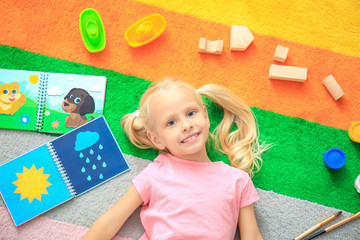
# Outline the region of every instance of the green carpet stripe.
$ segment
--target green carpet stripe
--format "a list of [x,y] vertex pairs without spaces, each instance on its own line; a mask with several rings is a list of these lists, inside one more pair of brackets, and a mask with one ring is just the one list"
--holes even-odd
[[[259,122],[261,140],[274,145],[263,157],[263,166],[260,172],[255,175],[254,180],[255,186],[265,190],[270,190],[282,194],[345,210],[353,213],[359,211],[360,201],[359,195],[354,188],[354,180],[360,172],[360,144],[354,143],[348,138],[346,131],[325,126],[297,118],[293,118],[256,108],[252,108]],[[108,70],[102,69],[67,61],[56,59],[14,48],[0,45],[0,67],[2,68],[71,73],[95,75],[105,75],[108,79],[104,114],[116,138],[124,153],[147,159],[152,159],[158,154],[153,150],[140,150],[130,144],[120,126],[120,119],[123,114],[134,111],[138,106],[138,101],[141,95],[150,83],[146,80]],[[344,168],[336,171],[327,169],[323,162],[323,152],[334,147],[340,148],[346,153],[347,162]],[[212,120],[212,127],[218,122],[222,115],[221,110],[210,104],[209,113]],[[227,162],[226,157],[220,154],[210,150],[210,157]]]
[[[275,192],[294,197],[304,199],[331,207],[343,209],[354,213],[359,211],[360,201],[360,196],[356,191],[354,187],[354,182],[356,178],[360,173],[360,144],[352,142],[349,138],[346,131],[325,126],[298,118],[290,117],[258,109],[253,109],[259,123],[261,141],[265,140],[269,143],[273,143],[273,147],[265,153],[264,158],[263,166],[261,170],[254,178],[254,182],[256,186],[265,190],[272,190]],[[347,161],[344,167],[338,170],[331,170],[326,167],[324,163],[323,153],[331,148],[340,148],[345,152]]]

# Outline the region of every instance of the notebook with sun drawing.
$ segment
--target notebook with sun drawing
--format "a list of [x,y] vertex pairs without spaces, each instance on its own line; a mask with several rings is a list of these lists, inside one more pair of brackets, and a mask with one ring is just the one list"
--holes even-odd
[[83,124],[102,115],[103,113],[106,85],[106,77],[102,76],[98,76],[70,74],[17,70],[0,69],[0,128],[37,131],[39,132],[66,133]]
[[69,200],[82,194],[112,178],[130,169],[128,164],[121,151],[104,117],[102,116],[84,125],[15,159],[0,166],[0,192],[16,226],[21,224]]

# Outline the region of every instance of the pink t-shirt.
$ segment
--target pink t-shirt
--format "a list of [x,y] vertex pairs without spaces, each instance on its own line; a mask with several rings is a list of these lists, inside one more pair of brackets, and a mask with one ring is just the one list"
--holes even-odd
[[222,162],[203,162],[191,161],[177,158],[170,154],[166,153],[160,155],[132,181],[144,202],[140,215],[145,231],[144,235],[139,239],[159,239],[163,240],[168,239],[194,239],[198,240],[205,239],[219,239],[223,240],[230,239],[234,239],[239,215],[239,209],[253,203],[259,199],[255,188],[248,174],[242,170],[229,166]]

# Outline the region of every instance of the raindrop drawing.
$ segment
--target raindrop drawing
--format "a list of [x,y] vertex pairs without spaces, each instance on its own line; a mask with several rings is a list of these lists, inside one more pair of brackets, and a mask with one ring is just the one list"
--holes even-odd
[[[101,156],[103,152],[104,146],[99,142],[100,136],[98,132],[84,131],[84,132],[77,133],[74,150],[80,152],[78,161],[82,161],[83,166],[79,170],[83,173],[87,172],[85,167],[90,165],[92,169],[91,174],[87,174],[83,176],[89,181],[96,180],[97,175],[99,179],[103,179],[105,177],[102,172],[104,168],[108,166]],[[98,168],[97,166],[101,166],[95,164],[97,161],[97,164],[101,164],[102,168]],[[97,148],[95,144],[99,144]],[[85,160],[80,159],[86,159]]]

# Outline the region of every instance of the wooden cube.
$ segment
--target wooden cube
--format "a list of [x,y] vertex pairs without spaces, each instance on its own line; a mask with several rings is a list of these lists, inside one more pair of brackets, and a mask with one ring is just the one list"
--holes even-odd
[[280,45],[277,45],[273,58],[273,60],[280,62],[285,62],[286,59],[288,54],[289,49],[290,48],[286,47]]

